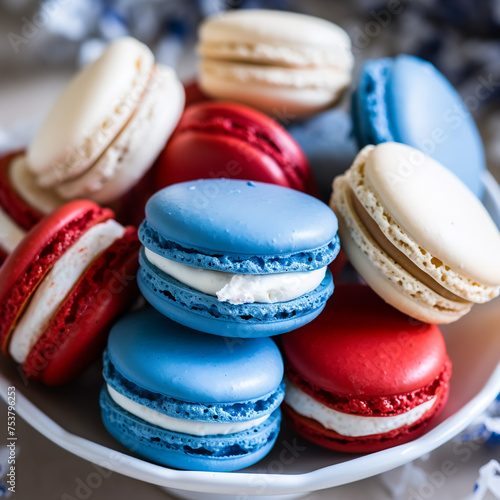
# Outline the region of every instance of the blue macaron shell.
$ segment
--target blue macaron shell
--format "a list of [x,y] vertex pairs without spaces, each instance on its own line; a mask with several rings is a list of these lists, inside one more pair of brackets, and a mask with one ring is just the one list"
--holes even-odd
[[356,123],[355,132],[361,146],[389,141],[404,143],[421,150],[441,163],[457,175],[477,196],[481,196],[483,191],[481,176],[486,167],[484,149],[479,133],[472,117],[458,93],[443,75],[430,63],[412,56],[401,55],[393,59],[384,59],[366,62],[363,67],[358,88],[353,97],[353,119]]
[[[268,394],[242,402],[230,403],[219,402],[207,403],[187,402],[162,394],[145,389],[124,377],[109,359],[108,351],[106,350],[103,357],[103,376],[106,383],[120,394],[136,403],[173,418],[180,418],[204,422],[232,423],[257,419],[273,413],[280,405],[284,397],[284,383],[282,382],[278,387]],[[238,338],[233,340],[238,343]]]
[[151,197],[146,206],[146,221],[166,242],[173,242],[186,249],[196,249],[200,253],[258,257],[273,257],[277,254],[299,254],[327,246],[334,240],[338,227],[337,219],[329,207],[317,199],[303,193],[276,185],[233,179],[215,179],[211,180],[200,180],[176,184],[162,189]]
[[270,451],[276,440],[279,432],[281,417],[280,409],[275,410],[267,420],[261,424],[246,431],[225,435],[195,436],[166,430],[155,425],[150,424],[119,407],[110,397],[105,386],[101,392],[100,400],[101,412],[104,425],[111,435],[129,449],[138,455],[163,465],[176,468],[192,470],[225,472],[241,469],[252,465],[261,459]]
[[349,113],[341,109],[335,108],[323,112],[300,122],[293,122],[287,129],[304,151],[312,169],[323,199],[328,201],[331,194],[331,184],[334,177],[343,173],[350,167],[358,151],[357,145],[352,132],[352,119]]
[[234,403],[266,397],[280,386],[283,375],[283,360],[277,347],[271,339],[238,339],[232,342],[224,338],[195,331],[172,321],[153,309],[149,307],[128,315],[115,324],[110,333],[107,349],[110,361],[125,379],[151,392],[188,402],[199,403]]
[[154,266],[145,258],[143,249],[140,254],[140,269],[138,275],[139,288],[149,303],[163,314],[176,321],[191,328],[216,335],[242,338],[271,336],[291,331],[313,320],[320,313],[333,291],[333,281],[330,271],[326,271],[324,279],[316,289],[288,302],[266,303],[233,304],[221,302],[215,297],[197,291],[181,283]]
[[229,253],[225,249],[210,253],[205,249],[190,247],[183,247],[171,240],[167,240],[145,220],[140,226],[138,234],[143,245],[153,252],[168,259],[195,267],[231,273],[258,274],[289,272],[311,271],[328,265],[337,255],[340,249],[340,243],[337,235],[325,245],[311,250],[285,254],[261,255],[255,254],[249,255]]

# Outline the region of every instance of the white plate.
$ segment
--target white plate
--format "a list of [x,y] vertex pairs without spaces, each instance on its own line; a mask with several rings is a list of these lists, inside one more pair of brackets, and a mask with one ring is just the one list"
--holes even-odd
[[[175,470],[153,464],[132,456],[106,433],[100,419],[98,396],[101,384],[100,367],[95,365],[73,384],[60,388],[47,388],[34,383],[25,383],[14,363],[4,361],[0,367],[0,393],[5,399],[8,386],[17,386],[16,412],[44,436],[68,451],[98,465],[137,479],[165,487],[186,498],[219,498],[223,495],[231,495],[241,500],[256,497],[263,498],[268,495],[284,495],[288,498],[296,498],[309,492],[352,482],[398,467],[435,449],[459,433],[477,416],[482,413],[500,392],[500,299],[486,305],[473,307],[473,311],[459,321],[443,328],[449,355],[454,366],[449,402],[438,420],[425,435],[407,444],[367,455],[345,455],[322,449],[295,436],[285,424],[273,450],[267,458],[244,471],[232,473],[217,473]],[[500,227],[500,188],[488,173],[484,180],[486,188],[484,203]]]

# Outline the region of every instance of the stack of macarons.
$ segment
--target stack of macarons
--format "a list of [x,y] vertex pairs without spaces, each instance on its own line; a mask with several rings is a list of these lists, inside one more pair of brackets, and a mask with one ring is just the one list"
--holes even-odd
[[[100,399],[103,422],[108,431],[134,453],[166,466],[207,471],[232,471],[251,465],[268,453],[278,437],[282,406],[293,430],[312,442],[337,451],[367,452],[401,444],[422,434],[442,410],[448,396],[451,365],[438,324],[452,322],[500,293],[500,233],[479,200],[484,158],[476,127],[453,89],[431,64],[406,56],[365,63],[350,107],[359,151],[349,134],[350,118],[343,110],[331,110],[350,82],[353,59],[348,35],[333,23],[301,14],[259,10],[236,10],[207,20],[201,25],[199,86],[190,86],[185,111],[183,87],[172,70],[158,65],[148,47],[130,38],[118,40],[70,82],[25,153],[11,154],[0,160],[0,224],[6,227],[0,255],[11,253],[0,271],[0,341],[3,352],[21,365],[25,376],[50,384],[62,383],[77,375],[103,348],[110,329],[103,369],[105,382]],[[339,285],[335,292],[329,267],[341,248],[366,285]],[[115,207],[142,220],[139,231],[116,222],[112,211],[95,203]],[[149,305],[115,322],[131,308],[139,290]],[[329,183],[335,175],[330,207],[316,198],[330,196]],[[270,337],[279,334],[285,360]],[[444,113],[459,106],[461,119]],[[308,161],[314,157],[314,177]]]

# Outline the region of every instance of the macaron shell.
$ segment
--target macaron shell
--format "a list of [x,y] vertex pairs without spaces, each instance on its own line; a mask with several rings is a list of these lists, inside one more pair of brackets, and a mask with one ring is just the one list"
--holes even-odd
[[281,413],[279,409],[274,412],[269,419],[259,426],[244,432],[235,433],[225,436],[207,436],[201,437],[178,433],[169,431],[148,423],[123,410],[112,401],[107,390],[103,388],[100,398],[102,417],[105,426],[112,436],[136,454],[165,466],[191,470],[221,472],[238,470],[252,465],[268,454],[277,439],[281,417]]
[[9,171],[15,160],[20,156],[24,154],[24,151],[16,151],[0,157],[0,205],[5,212],[15,221],[17,225],[26,230],[30,229],[43,217],[42,213],[37,210],[24,201],[14,189],[11,181]]
[[311,419],[300,415],[292,409],[285,402],[282,406],[287,421],[294,431],[308,440],[324,448],[349,453],[366,453],[378,451],[403,444],[417,438],[427,431],[430,425],[443,409],[448,399],[449,387],[447,385],[441,389],[436,402],[431,409],[422,416],[418,421],[411,425],[402,427],[386,433],[365,436],[349,437],[341,435],[333,431],[326,429],[320,424]]
[[66,204],[45,218],[32,229],[9,256],[0,269],[0,326],[0,338],[3,352],[6,354],[11,331],[37,285],[60,256],[88,229],[98,223],[113,217],[113,212],[108,209],[102,209],[91,202],[82,200]]
[[188,182],[170,186],[153,195],[146,207],[146,220],[167,240],[173,241],[185,247],[193,247],[210,251],[250,255],[272,255],[307,251],[328,245],[336,237],[337,221],[332,211],[320,201],[297,191],[269,184],[236,180],[215,179]]
[[116,241],[90,265],[85,274],[71,291],[42,335],[30,352],[23,366],[23,370],[28,378],[40,380],[48,385],[59,385],[72,379],[97,357],[104,347],[106,335],[117,316],[129,309],[138,296],[138,291],[135,277],[138,267],[137,256],[140,246],[135,228],[128,227],[123,237]]
[[[387,212],[420,247],[460,274],[485,285],[498,286],[500,282],[500,234],[495,224],[484,207],[465,185],[447,169],[429,157],[406,145],[395,143],[383,143],[374,148],[367,158],[365,168],[366,182],[370,185]],[[421,202],[424,195],[425,203]]]
[[387,105],[395,141],[421,149],[453,172],[478,196],[482,191],[481,174],[486,167],[483,144],[475,123],[466,106],[454,88],[432,64],[412,56],[398,56],[394,61],[387,84]]
[[151,308],[147,308],[126,316],[114,326],[108,339],[108,352],[110,360],[123,377],[135,384],[149,391],[167,395],[183,401],[211,403],[221,403],[242,402],[249,399],[254,399],[276,390],[280,384],[283,376],[283,362],[278,349],[271,339],[228,339],[195,331],[173,322]]
[[87,198],[101,204],[108,204],[119,198],[132,188],[152,165],[163,149],[170,135],[176,126],[184,107],[184,90],[174,71],[168,67],[157,65],[143,97],[129,120],[117,136],[111,141],[106,149],[89,170],[74,179],[61,184],[55,188],[60,196],[66,199]]
[[[39,174],[51,174],[51,183],[56,183],[62,176],[72,178],[82,172],[97,159],[109,142],[126,123],[144,88],[154,64],[154,56],[147,46],[130,37],[125,37],[117,40],[108,46],[101,57],[78,73],[60,96],[28,148],[28,160],[33,172]],[[70,150],[76,158],[55,178],[49,171],[57,164],[65,165]],[[90,148],[90,154],[78,155],[78,151],[84,144]]]
[[146,262],[141,252],[140,261],[141,266],[138,276],[139,287],[147,301],[161,313],[179,323],[199,331],[227,337],[248,338],[266,337],[281,334],[300,327],[311,321],[319,315],[333,291],[333,283],[331,274],[328,270],[324,279],[316,289],[293,300],[280,303],[268,304],[256,303],[236,305],[220,302],[216,298],[191,289]]
[[186,97],[185,102],[185,109],[190,106],[197,103],[202,102],[210,101],[211,99],[202,92],[198,85],[196,80],[184,83],[185,97]]
[[296,47],[300,48],[306,46],[326,51],[333,50],[341,46],[350,46],[350,39],[344,30],[338,26],[321,18],[290,12],[261,9],[254,9],[242,11],[229,11],[223,14],[210,18],[202,24],[199,32],[201,43],[215,44],[220,43],[265,44],[265,43]]
[[368,286],[340,284],[332,300],[328,302],[323,313],[313,323],[283,336],[282,343],[285,355],[299,376],[320,389],[337,394],[356,395],[360,397],[385,396],[411,392],[427,385],[440,375],[447,358],[444,340],[437,326],[417,322],[386,305]]
[[316,190],[309,165],[305,156],[292,137],[272,119],[250,108],[229,103],[220,103],[210,102],[191,106],[184,114],[175,133],[162,156],[158,187],[163,187],[174,183],[201,178],[238,178],[272,183],[315,194]]

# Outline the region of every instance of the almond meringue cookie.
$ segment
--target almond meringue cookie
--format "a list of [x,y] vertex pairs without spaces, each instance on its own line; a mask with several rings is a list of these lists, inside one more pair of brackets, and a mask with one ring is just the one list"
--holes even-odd
[[374,146],[367,146],[359,153],[350,169],[334,180],[331,204],[339,219],[339,231],[342,247],[353,265],[366,282],[388,303],[412,317],[430,323],[449,323],[458,319],[469,311],[474,303],[484,303],[496,297],[500,290],[500,233],[485,208],[469,189],[452,173],[440,164],[420,151],[402,144],[389,142]]
[[64,199],[87,198],[103,204],[111,203],[130,189],[152,165],[178,122],[184,106],[184,90],[173,69],[156,64],[152,53],[147,46],[130,37],[114,40],[98,59],[77,74],[58,99],[30,145],[27,154],[28,165],[40,187],[53,190]]
[[350,83],[353,60],[350,39],[344,30],[331,22],[311,16],[289,12],[253,9],[227,12],[208,19],[200,26],[198,51],[202,57],[199,69],[199,84],[204,93],[215,98],[235,101],[250,105],[270,114],[289,114],[298,117],[308,115],[333,105],[339,100],[343,91]]

